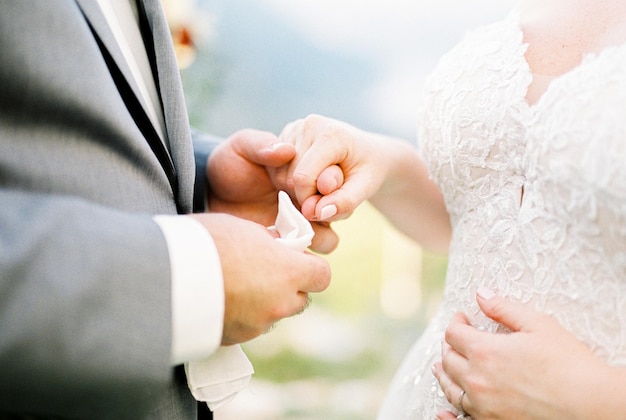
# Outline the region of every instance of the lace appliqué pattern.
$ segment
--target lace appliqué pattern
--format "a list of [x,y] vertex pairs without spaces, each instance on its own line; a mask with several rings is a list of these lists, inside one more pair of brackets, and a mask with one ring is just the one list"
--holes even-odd
[[381,419],[433,419],[440,409],[452,409],[429,370],[440,357],[440,343],[451,315],[460,310],[469,314],[475,327],[496,333],[500,327],[479,313],[475,300],[475,289],[483,285],[552,315],[567,328],[590,345],[595,353],[614,364],[626,366],[626,163],[626,46],[610,48],[598,55],[588,57],[576,68],[554,80],[537,104],[529,105],[525,98],[532,76],[524,56],[526,49],[517,16],[512,13],[506,20],[470,32],[463,41],[442,59],[427,82],[420,122],[419,140],[432,177],[442,189],[454,228],[445,289],[441,308],[408,355],[396,375],[379,415]]

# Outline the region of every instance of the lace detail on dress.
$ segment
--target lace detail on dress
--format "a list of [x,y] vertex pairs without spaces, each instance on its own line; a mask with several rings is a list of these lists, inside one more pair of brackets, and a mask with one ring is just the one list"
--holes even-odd
[[454,229],[450,251],[446,286],[441,308],[400,367],[380,413],[380,419],[433,419],[442,408],[451,409],[429,369],[440,356],[440,344],[445,329],[453,313],[459,310],[469,313],[475,326],[495,333],[500,327],[479,313],[475,300],[475,290],[482,284],[552,315],[611,363],[626,366],[626,164],[626,47],[609,48],[597,56],[589,57],[578,67],[553,81],[540,100],[532,107],[524,100],[532,77],[524,55],[526,50],[517,15],[512,13],[506,20],[470,32],[461,43],[443,58],[427,82],[419,134],[422,150],[433,178],[442,189]]

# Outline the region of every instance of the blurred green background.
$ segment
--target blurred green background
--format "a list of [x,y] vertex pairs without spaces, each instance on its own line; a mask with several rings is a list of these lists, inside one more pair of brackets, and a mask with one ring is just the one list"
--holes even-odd
[[[435,2],[416,0],[212,0],[163,0],[177,45],[192,126],[224,138],[240,128],[257,128],[278,134],[286,123],[314,112],[340,119],[365,129],[382,132],[416,142],[416,112],[424,79],[442,54],[455,45],[469,28],[504,17],[514,1],[510,0],[443,0]],[[311,419],[373,419],[398,365],[439,304],[446,264],[445,256],[426,253],[391,227],[372,207],[365,203],[347,220],[333,224],[341,239],[338,249],[326,257],[332,266],[333,280],[328,290],[313,297],[313,304],[301,315],[281,321],[271,332],[243,346],[256,369],[250,387],[214,415],[218,420]]]

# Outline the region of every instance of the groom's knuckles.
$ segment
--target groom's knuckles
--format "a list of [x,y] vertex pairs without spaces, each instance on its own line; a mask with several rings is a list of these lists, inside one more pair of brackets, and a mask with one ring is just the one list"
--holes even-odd
[[300,273],[299,277],[300,279],[300,291],[307,292],[321,292],[327,289],[330,284],[331,278],[331,273],[329,264],[323,258],[310,254],[305,254],[308,260],[306,272]]
[[266,314],[265,323],[271,326],[282,319],[291,317],[302,312],[306,308],[308,301],[308,293],[297,292],[291,294],[287,297],[284,297],[274,303],[274,305],[269,308]]
[[264,146],[268,146],[272,143],[277,142],[278,138],[273,134],[269,132],[252,129],[243,129],[234,133],[231,137],[235,145],[238,150],[258,150]]
[[323,254],[327,254],[331,252],[337,247],[339,240],[338,236],[331,227],[327,224],[319,222],[313,222],[312,226],[315,232],[315,235],[312,240],[311,249],[316,252]]

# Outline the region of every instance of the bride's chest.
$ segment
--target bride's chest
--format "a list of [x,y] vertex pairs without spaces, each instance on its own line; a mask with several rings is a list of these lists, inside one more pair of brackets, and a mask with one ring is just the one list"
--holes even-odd
[[588,57],[582,64],[551,82],[536,103],[530,105],[526,99],[529,87],[533,79],[525,55],[526,49],[521,31],[509,19],[474,32],[442,59],[426,86],[420,121],[420,144],[433,176],[440,185],[450,204],[464,206],[480,186],[482,200],[505,189],[519,189],[528,182],[534,182],[536,190],[560,188],[593,194],[597,192],[618,198],[626,198],[626,85],[626,47],[609,48],[596,57]]

